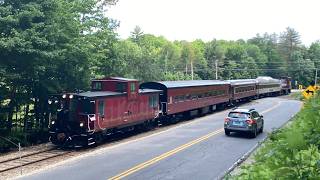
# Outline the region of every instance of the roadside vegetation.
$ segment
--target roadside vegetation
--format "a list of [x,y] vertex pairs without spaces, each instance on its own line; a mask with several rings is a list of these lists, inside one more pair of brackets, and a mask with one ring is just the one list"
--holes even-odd
[[[319,68],[320,60],[320,42],[316,41],[308,47],[302,44],[299,33],[292,28],[288,27],[283,32],[258,34],[250,39],[231,41],[213,39],[207,42],[201,40],[187,41],[170,41],[165,38],[143,32],[143,28],[138,26],[132,30],[131,36],[126,39],[120,39],[116,32],[117,27],[121,24],[116,20],[108,18],[108,8],[116,4],[117,0],[21,0],[0,0],[0,136],[6,137],[17,143],[21,142],[23,146],[45,141],[47,129],[49,112],[47,101],[50,94],[54,94],[89,89],[90,79],[108,76],[118,76],[138,79],[142,81],[202,79],[215,79],[217,62],[218,79],[255,78],[260,75],[267,75],[276,78],[289,75],[300,84],[307,86],[314,80],[314,68]],[[0,152],[15,147],[0,138]]]
[[288,96],[291,98],[297,100],[303,100],[304,98],[302,94],[302,91],[297,91],[299,92],[290,92],[292,93]]
[[318,93],[315,97],[305,102],[303,109],[294,117],[292,123],[286,127],[271,134],[269,138],[256,153],[254,157],[254,163],[242,166],[239,175],[231,177],[227,179],[320,179],[320,103],[320,96]]

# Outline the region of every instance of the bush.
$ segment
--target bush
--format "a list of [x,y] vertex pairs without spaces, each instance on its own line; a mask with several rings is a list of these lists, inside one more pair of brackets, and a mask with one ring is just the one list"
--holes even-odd
[[[14,131],[10,133],[6,134],[5,138],[6,138],[13,142],[17,144],[20,142],[21,146],[24,147],[41,143],[47,142],[48,140],[48,134],[47,130],[37,130],[30,132],[26,133],[21,131]],[[11,150],[17,149],[17,147],[13,144],[4,139],[0,138],[0,152],[7,152]]]

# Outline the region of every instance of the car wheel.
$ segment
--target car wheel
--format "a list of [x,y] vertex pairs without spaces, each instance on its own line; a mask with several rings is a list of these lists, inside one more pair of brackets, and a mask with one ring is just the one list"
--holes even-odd
[[254,138],[257,136],[257,128],[256,126],[254,130],[251,134],[251,137]]
[[263,133],[263,130],[264,126],[262,124],[262,127],[261,127],[259,132],[262,133]]
[[225,130],[225,135],[230,136],[230,131],[229,130]]

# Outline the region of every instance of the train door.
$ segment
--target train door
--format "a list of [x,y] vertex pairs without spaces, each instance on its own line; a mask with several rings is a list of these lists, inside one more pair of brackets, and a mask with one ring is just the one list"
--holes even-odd
[[97,120],[97,124],[100,129],[103,127],[106,122],[105,119],[106,119],[105,114],[106,116],[106,104],[104,100],[105,99],[101,99],[97,100],[98,105],[97,106],[97,116],[98,116]]
[[138,95],[139,95],[138,83],[134,81],[132,82],[128,82],[128,92],[127,90],[128,96],[128,108],[127,106],[128,112],[125,114],[127,114],[128,120],[129,122],[133,122],[137,119],[139,107]]
[[165,113],[166,115],[168,107],[167,106],[168,102],[167,102],[168,100],[166,94],[167,96],[167,92],[163,92],[165,91],[167,90],[162,91],[159,95],[159,105],[160,109],[164,115]]

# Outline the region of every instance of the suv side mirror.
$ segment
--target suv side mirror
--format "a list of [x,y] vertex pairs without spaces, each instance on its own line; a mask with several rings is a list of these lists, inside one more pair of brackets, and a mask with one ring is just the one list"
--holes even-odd
[[263,115],[260,115],[261,118],[263,118]]

